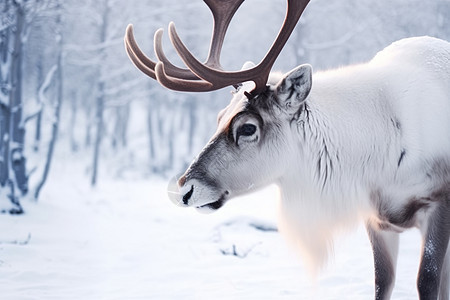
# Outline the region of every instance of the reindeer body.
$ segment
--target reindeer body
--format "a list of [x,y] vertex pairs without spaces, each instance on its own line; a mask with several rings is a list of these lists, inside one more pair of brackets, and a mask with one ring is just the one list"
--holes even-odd
[[225,72],[220,65],[220,54],[226,31],[235,12],[244,0],[204,0],[215,18],[208,60],[203,65],[189,51],[177,34],[173,23],[168,26],[172,43],[188,69],[180,68],[169,62],[162,49],[162,29],[155,33],[154,48],[158,61],[154,62],[142,53],[134,39],[132,26],[128,25],[125,38],[126,50],[136,67],[169,89],[193,92],[211,91],[231,85],[238,87],[229,105],[219,114],[217,131],[203,150],[179,179],[174,181],[168,194],[177,205],[209,211],[217,210],[233,197],[251,192],[270,183],[277,183],[280,191],[280,229],[308,260],[312,270],[318,269],[326,260],[335,233],[347,229],[363,219],[373,248],[375,269],[375,299],[389,299],[394,285],[400,232],[412,227],[418,227],[423,237],[423,248],[417,283],[420,299],[449,300],[450,269],[450,43],[430,37],[404,39],[393,44],[380,52],[368,63],[315,74],[309,65],[301,65],[279,78],[269,77],[271,68],[310,0],[288,0],[285,21],[273,45],[258,65],[235,72]]
[[[279,180],[281,192],[281,227],[315,266],[320,265],[326,257],[333,234],[361,218],[365,220],[375,249],[381,249],[387,257],[378,269],[384,269],[389,280],[378,278],[381,287],[379,298],[389,297],[393,284],[398,238],[397,233],[411,227],[419,227],[425,239],[438,211],[443,211],[443,227],[448,227],[439,236],[445,253],[450,226],[450,44],[433,38],[423,37],[402,40],[381,51],[370,63],[315,74],[311,91],[301,108],[292,130],[293,145],[287,149],[299,149],[297,158],[291,161],[292,170]],[[448,254],[443,268],[442,295],[448,294],[448,267],[449,262]],[[294,153],[285,156],[293,157]]]
[[[230,104],[219,116],[218,131],[179,181],[181,198],[176,200],[180,205],[197,207],[202,210],[216,210],[232,197],[250,192],[273,181],[280,187],[280,229],[305,257],[313,272],[325,262],[335,233],[345,230],[361,220],[365,221],[374,249],[377,299],[389,299],[394,284],[396,259],[398,250],[398,234],[407,228],[418,227],[424,236],[424,245],[429,241],[428,249],[436,249],[430,259],[422,258],[421,272],[438,269],[431,280],[425,275],[419,276],[419,290],[423,299],[434,299],[431,291],[438,292],[440,285],[443,295],[448,294],[448,270],[449,258],[444,262],[450,229],[450,44],[444,41],[427,37],[404,39],[386,48],[368,63],[315,74],[311,82],[308,66],[301,66],[284,76],[278,83],[270,85],[265,93],[251,99],[244,97],[246,85],[235,94]],[[254,124],[258,129],[248,135],[238,133],[247,124]],[[441,273],[444,280],[439,283]]]
[[[325,215],[327,220],[337,217],[347,218],[351,212],[367,218],[376,216],[380,225],[386,221],[385,210],[395,212],[404,210],[413,202],[420,202],[432,193],[445,187],[450,171],[450,48],[448,43],[430,38],[416,38],[403,40],[392,45],[381,52],[369,63],[316,74],[313,78],[312,90],[290,126],[291,135],[288,139],[293,143],[286,148],[296,152],[285,156],[291,159],[292,170],[281,178],[279,183],[284,197],[306,199],[295,201],[315,206],[304,210],[305,218],[321,218],[312,212]],[[415,222],[413,214],[407,219],[382,226],[391,225],[394,230],[420,225],[420,218]],[[428,203],[421,208],[429,208],[437,203]]]

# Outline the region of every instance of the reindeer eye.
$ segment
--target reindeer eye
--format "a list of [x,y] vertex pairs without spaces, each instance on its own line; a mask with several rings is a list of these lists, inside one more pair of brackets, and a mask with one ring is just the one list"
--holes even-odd
[[252,124],[246,123],[239,127],[237,131],[237,136],[249,136],[253,135],[256,131],[256,126]]

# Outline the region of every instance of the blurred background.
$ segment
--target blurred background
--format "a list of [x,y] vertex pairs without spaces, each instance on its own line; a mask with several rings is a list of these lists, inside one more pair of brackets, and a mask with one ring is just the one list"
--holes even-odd
[[[95,186],[105,178],[116,180],[168,178],[184,169],[214,132],[217,112],[229,102],[231,88],[204,94],[179,93],[166,90],[136,69],[129,60],[124,50],[123,37],[127,24],[134,24],[136,40],[147,55],[154,58],[152,42],[154,32],[174,20],[181,38],[201,61],[206,57],[212,26],[212,18],[206,5],[201,0],[128,0],[1,0],[0,8],[0,211],[19,214],[23,212],[21,202],[24,197],[39,199],[40,192],[47,186],[58,184],[58,169],[74,174],[72,185]],[[411,36],[428,35],[450,40],[450,0],[377,0],[312,0],[276,63],[274,70],[287,71],[302,63],[310,63],[316,71],[367,61],[377,52],[395,40]],[[269,48],[283,22],[286,4],[283,0],[250,0],[244,2],[230,25],[222,54],[222,63],[226,70],[238,70],[248,59],[258,63]],[[181,65],[166,35],[163,41],[168,58]]]

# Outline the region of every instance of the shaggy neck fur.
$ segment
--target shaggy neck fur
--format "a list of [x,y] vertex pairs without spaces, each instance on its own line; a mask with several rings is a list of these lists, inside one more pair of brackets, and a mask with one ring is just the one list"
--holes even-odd
[[[333,236],[337,233],[353,227],[361,217],[366,216],[370,210],[369,192],[375,183],[373,178],[377,178],[377,174],[386,173],[384,169],[395,167],[388,161],[397,147],[396,134],[397,130],[390,120],[389,107],[382,99],[376,102],[364,101],[364,93],[358,98],[349,99],[326,94],[313,88],[311,94],[294,117],[290,125],[293,142],[289,144],[289,157],[293,157],[288,171],[279,181],[281,197],[280,218],[280,229],[300,252],[312,273],[316,274],[326,262],[333,247]],[[325,73],[323,77],[320,75],[313,79],[321,85],[334,85],[332,74]],[[347,71],[349,76],[363,78],[365,74],[358,71],[357,66]],[[345,90],[350,88],[343,85],[340,79],[341,89],[334,88],[332,92],[353,95]],[[364,110],[367,105],[373,106],[371,120],[364,117]],[[383,141],[379,139],[380,135],[384,137]],[[385,134],[379,134],[380,129]],[[354,102],[346,106],[349,101]],[[358,126],[357,131],[353,126]]]

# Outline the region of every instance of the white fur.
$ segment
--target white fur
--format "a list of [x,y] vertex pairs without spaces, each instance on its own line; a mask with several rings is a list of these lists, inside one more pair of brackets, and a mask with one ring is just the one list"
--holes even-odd
[[[393,201],[389,204],[394,209],[402,207],[408,198],[424,196],[439,186],[425,176],[436,159],[450,161],[450,44],[430,37],[403,39],[393,44],[377,54],[370,63],[314,74],[311,93],[305,101],[310,110],[309,121],[304,113],[293,127],[284,130],[291,130],[291,135],[288,158],[295,156],[295,160],[289,158],[290,169],[278,181],[281,192],[280,227],[307,258],[314,270],[323,264],[332,246],[332,237],[336,232],[350,227],[361,217],[366,220],[374,217],[369,197],[374,190],[380,190]],[[402,149],[407,149],[399,168],[398,163]],[[395,128],[392,121],[399,123],[400,129]],[[321,164],[320,173],[317,163],[320,159]],[[326,145],[327,155],[323,154]]]

